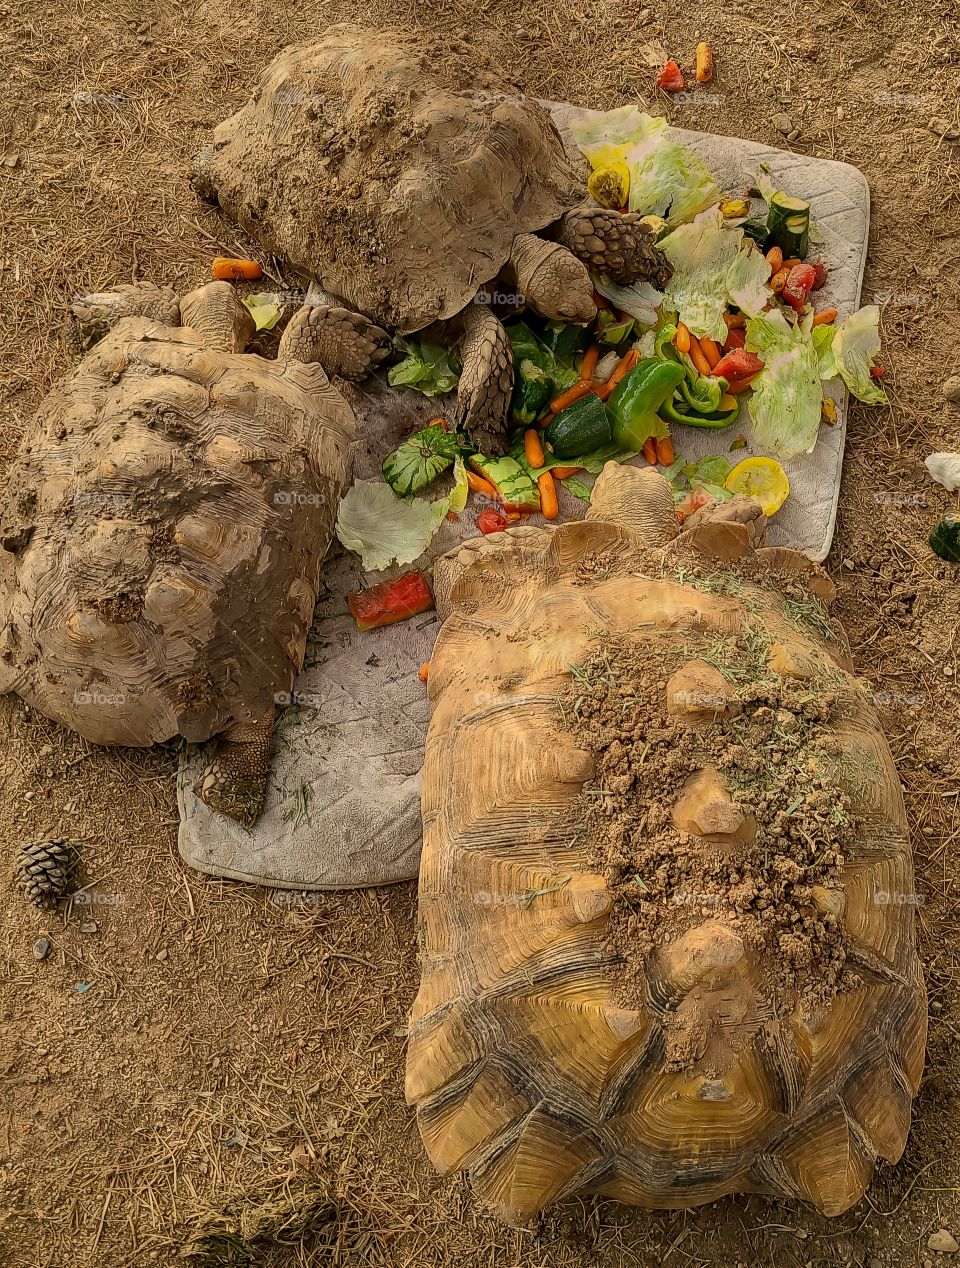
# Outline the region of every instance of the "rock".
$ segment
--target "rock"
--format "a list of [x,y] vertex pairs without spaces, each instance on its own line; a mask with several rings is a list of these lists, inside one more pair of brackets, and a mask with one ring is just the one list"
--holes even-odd
[[929,1011],[934,1014],[938,1014],[942,1012],[943,1008],[942,1002],[938,1000],[934,1000],[930,1002]]
[[79,927],[81,933],[88,934],[98,932],[98,925],[96,921],[82,921]]
[[836,106],[836,116],[838,120],[842,121],[845,117],[845,112],[843,106]]
[[950,1232],[944,1227],[929,1236],[927,1245],[929,1249],[940,1253],[953,1254],[960,1251],[960,1245]]
[[168,957],[169,953],[167,949],[163,949],[158,952],[155,958],[159,962],[164,962]]
[[951,124],[949,120],[939,117],[933,117],[928,122],[927,127],[942,139],[948,141],[955,141],[960,140],[960,131]]
[[773,115],[770,120],[773,127],[784,136],[786,136],[795,129],[793,123],[788,114],[780,112]]
[[960,376],[952,376],[944,382],[942,390],[945,398],[950,401],[960,403]]
[[33,944],[33,954],[38,961],[42,961],[49,955],[51,948],[51,944],[47,938],[41,937]]
[[788,133],[786,139],[791,142],[795,141],[799,138],[800,134],[800,129],[795,127]]

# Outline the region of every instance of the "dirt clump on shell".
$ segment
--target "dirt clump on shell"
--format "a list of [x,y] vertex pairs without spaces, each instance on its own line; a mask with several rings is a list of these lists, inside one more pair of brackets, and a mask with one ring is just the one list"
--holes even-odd
[[[573,679],[562,701],[562,712],[578,744],[594,756],[595,776],[578,797],[575,828],[586,835],[586,855],[593,869],[604,875],[615,897],[605,948],[618,1004],[643,1008],[650,997],[649,974],[670,960],[670,950],[693,929],[715,942],[733,930],[758,977],[759,991],[783,1013],[798,1005],[805,1014],[818,1009],[860,980],[848,961],[848,941],[842,918],[841,871],[848,845],[856,839],[859,824],[836,774],[843,758],[833,725],[857,687],[837,673],[801,682],[769,671],[766,660],[769,643],[760,627],[748,623],[735,636],[719,637],[692,629],[682,645],[670,631],[651,628],[603,639],[582,665],[573,666]],[[694,990],[681,1000],[667,1025],[667,1068],[688,1069],[707,1054],[718,993]],[[672,675],[682,668],[685,693],[699,717],[668,710]],[[747,1003],[727,988],[724,1007],[743,1013]],[[587,567],[603,572],[602,560]]]

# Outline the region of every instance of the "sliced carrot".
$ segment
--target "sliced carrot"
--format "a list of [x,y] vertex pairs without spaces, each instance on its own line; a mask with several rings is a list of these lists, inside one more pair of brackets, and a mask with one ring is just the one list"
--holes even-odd
[[700,345],[699,340],[691,334],[689,354],[699,374],[705,377],[709,377],[711,373],[711,365],[702,351]]
[[582,468],[574,466],[562,467],[559,466],[551,468],[551,473],[555,480],[563,480],[581,471]]
[[600,387],[596,389],[596,393],[601,400],[607,400],[624,376],[638,363],[639,355],[636,349],[630,349],[621,360],[607,381]]
[[420,666],[418,673],[419,680],[423,683],[427,683],[430,667],[430,661],[427,661]]
[[838,315],[838,309],[834,307],[819,311],[815,314],[812,323],[813,326],[829,324],[835,321]]
[[659,465],[665,466],[669,466],[675,461],[675,456],[671,438],[668,436],[656,439],[656,454]]
[[581,380],[586,381],[591,380],[599,359],[600,350],[598,344],[592,344],[585,352],[582,360],[579,373]]
[[769,284],[775,294],[780,294],[783,290],[785,284],[790,271],[788,267],[783,267],[771,277]]
[[526,459],[530,466],[536,469],[542,467],[545,461],[544,450],[537,429],[529,428],[524,433],[524,447]]
[[556,488],[551,472],[546,471],[537,479],[537,485],[540,495],[540,511],[547,520],[556,520],[559,511]]
[[799,258],[791,257],[793,258],[783,259],[782,268],[791,269],[798,266],[803,262]]
[[581,380],[573,385],[550,403],[550,410],[556,414],[570,404],[593,391],[595,387],[589,382]]
[[425,425],[427,427],[431,427],[436,426],[445,431],[449,430],[447,421],[441,417],[437,417],[428,421]]
[[467,468],[466,477],[469,489],[475,493],[481,494],[488,497],[492,500],[496,500],[498,496],[496,490],[492,484]]
[[783,268],[784,262],[782,249],[778,246],[773,246],[766,252],[765,257],[771,268],[771,277],[777,273]]
[[717,343],[708,337],[703,336],[698,340],[700,348],[711,369],[718,364],[721,358],[721,352]]
[[643,455],[649,465],[657,465],[657,456],[656,443],[653,437],[650,437],[643,443],[642,450]]
[[728,330],[744,328],[746,319],[744,313],[724,313],[723,318]]
[[682,322],[678,322],[677,329],[674,339],[674,343],[680,353],[689,353],[691,344],[691,336],[689,330]]
[[211,275],[214,280],[253,280],[261,278],[263,274],[260,264],[253,260],[238,258],[216,257],[212,262]]

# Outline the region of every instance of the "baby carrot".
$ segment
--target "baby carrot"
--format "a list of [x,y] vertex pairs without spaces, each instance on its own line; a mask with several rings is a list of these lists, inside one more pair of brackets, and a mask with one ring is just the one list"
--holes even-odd
[[537,484],[540,495],[540,511],[547,520],[556,520],[559,510],[556,489],[552,474],[547,470],[538,479]]
[[497,496],[497,492],[492,484],[469,469],[466,472],[466,477],[469,489],[475,493],[482,494],[488,497],[492,500],[496,500]]
[[575,466],[570,466],[562,467],[558,466],[551,468],[551,474],[555,480],[563,480],[583,469]]
[[803,262],[798,258],[794,257],[792,258],[784,259],[783,262],[782,267],[789,270],[800,265]]
[[524,433],[524,447],[526,459],[530,466],[535,469],[543,466],[545,461],[544,450],[537,429],[529,428]]
[[706,377],[711,375],[711,367],[709,362],[701,349],[698,339],[691,334],[689,354],[699,374]]
[[778,246],[772,246],[766,253],[765,257],[771,268],[771,277],[780,271],[784,263],[782,249]]
[[653,437],[650,437],[643,443],[642,450],[643,455],[649,465],[657,465],[657,459],[656,443]]
[[253,280],[261,278],[263,274],[261,266],[256,261],[238,258],[216,257],[213,261],[211,269],[211,275],[214,280]]
[[714,59],[712,45],[708,42],[699,42],[696,48],[695,65],[695,75],[698,83],[708,83],[712,79]]
[[437,417],[427,421],[425,425],[427,427],[431,427],[436,426],[445,431],[449,430],[447,421],[441,417]]
[[594,390],[591,383],[580,380],[573,385],[550,403],[550,409],[553,413],[557,413],[580,398]]
[[677,330],[674,339],[675,346],[682,353],[689,353],[691,344],[691,335],[684,323],[678,321]]
[[607,381],[595,391],[601,400],[605,400],[610,396],[617,385],[630,370],[636,365],[640,354],[634,349],[630,349],[621,360]]
[[671,438],[668,436],[656,439],[656,452],[659,465],[665,466],[669,466],[675,461],[675,456]]
[[418,673],[418,677],[421,683],[427,683],[430,667],[430,661],[427,661],[420,666]]
[[585,351],[581,364],[579,374],[581,380],[586,381],[591,380],[599,359],[599,354],[600,350],[598,344],[593,344]]
[[829,324],[835,321],[838,315],[838,309],[836,307],[821,310],[814,315],[812,325],[816,326],[825,324]]
[[770,280],[769,284],[775,294],[780,294],[783,289],[790,271],[787,267],[784,266],[774,274]]
[[711,369],[717,365],[721,357],[720,349],[715,341],[705,336],[699,337],[700,348]]
[[728,395],[736,395],[741,393],[749,387],[757,374],[752,374],[731,382],[730,382],[726,390]]

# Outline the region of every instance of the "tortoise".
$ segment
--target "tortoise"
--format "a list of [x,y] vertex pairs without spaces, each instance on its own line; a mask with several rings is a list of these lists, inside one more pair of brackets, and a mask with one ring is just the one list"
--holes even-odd
[[854,674],[844,636],[826,613],[834,589],[826,574],[799,553],[760,545],[765,522],[759,507],[742,498],[691,518],[679,536],[670,487],[658,471],[606,465],[585,520],[547,528],[519,527],[464,543],[434,567],[441,628],[428,673],[431,707],[422,790],[424,841],[419,890],[421,985],[410,1017],[406,1087],[428,1154],[441,1172],[468,1169],[482,1198],[510,1222],[526,1221],[549,1203],[581,1190],[648,1207],[690,1207],[738,1191],[806,1199],[828,1215],[840,1214],[865,1193],[877,1156],[895,1162],[904,1147],[924,1057],[927,1004],[914,939],[912,862],[900,784],[868,694]]
[[0,691],[15,691],[30,705],[94,743],[145,746],[180,735],[192,743],[222,737],[197,790],[210,806],[249,825],[259,813],[269,764],[273,711],[291,689],[302,663],[324,556],[348,470],[355,415],[325,374],[306,308],[291,316],[275,361],[242,352],[255,325],[230,283],[214,281],[184,296],[144,283],[77,298],[72,310],[81,327],[104,336],[47,396],[11,467],[0,515]]
[[458,388],[458,419],[484,447],[500,448],[513,379],[510,341],[494,310],[500,297],[511,312],[524,302],[545,317],[585,323],[597,313],[587,264],[624,284],[647,279],[665,286],[671,268],[640,217],[591,204],[545,106],[509,89],[503,74],[463,42],[344,24],[331,27],[321,38],[289,46],[266,68],[251,99],[214,131],[212,142],[194,158],[193,186],[247,230],[266,249],[317,280],[308,293],[342,376],[359,381],[388,354],[386,328],[403,336],[451,320],[445,338],[459,337],[463,369]]

